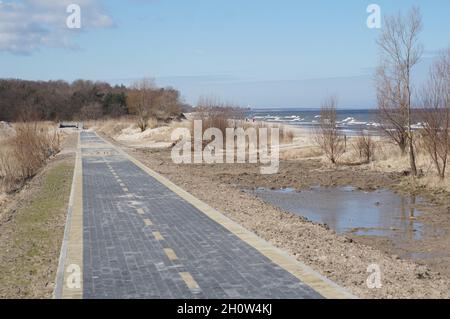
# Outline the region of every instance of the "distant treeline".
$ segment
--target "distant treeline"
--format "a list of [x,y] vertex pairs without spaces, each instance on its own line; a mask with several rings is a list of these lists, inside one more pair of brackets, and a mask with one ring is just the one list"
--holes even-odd
[[[10,79],[2,79],[0,83],[0,121],[48,120],[52,121],[67,120],[79,120],[96,119],[108,117],[117,117],[135,114],[136,110],[129,102],[129,97],[136,89],[120,86],[112,86],[108,83],[79,80],[70,83],[63,81],[30,81]],[[181,103],[179,91],[171,88],[160,88],[153,86],[151,90],[154,103],[151,107],[154,111],[151,115],[161,120],[166,120],[179,116],[184,109],[189,109],[189,106]]]

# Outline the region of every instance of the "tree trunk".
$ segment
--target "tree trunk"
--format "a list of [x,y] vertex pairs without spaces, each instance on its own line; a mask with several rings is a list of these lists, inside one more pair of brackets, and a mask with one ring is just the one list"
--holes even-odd
[[[410,161],[411,171],[413,176],[417,176],[417,171],[415,155],[414,148],[413,138],[411,126],[411,102],[410,71],[410,66],[408,63],[407,70],[406,83],[407,83],[408,105],[407,104],[408,126],[408,139],[409,145]],[[409,62],[409,58],[408,56],[408,60]]]
[[417,176],[417,171],[415,155],[413,141],[412,137],[413,136],[409,137],[409,148],[410,160],[411,172],[413,176]]
[[403,141],[399,143],[398,144],[401,151],[401,155],[404,156],[402,155],[406,155],[406,151],[407,145],[406,141]]

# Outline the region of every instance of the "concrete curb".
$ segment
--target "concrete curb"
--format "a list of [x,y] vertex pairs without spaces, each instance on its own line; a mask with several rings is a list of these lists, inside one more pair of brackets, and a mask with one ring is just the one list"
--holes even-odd
[[64,298],[64,289],[65,269],[69,254],[74,209],[77,200],[77,196],[81,196],[77,192],[77,187],[79,182],[78,178],[80,173],[81,167],[81,147],[80,134],[78,131],[78,139],[76,151],[76,156],[75,160],[73,177],[70,195],[63,240],[62,242],[61,249],[55,283],[55,286],[53,294],[53,299],[60,299]]

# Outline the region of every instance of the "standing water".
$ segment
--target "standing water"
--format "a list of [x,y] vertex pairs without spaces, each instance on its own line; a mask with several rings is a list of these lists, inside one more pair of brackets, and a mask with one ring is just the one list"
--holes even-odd
[[364,236],[385,236],[397,241],[408,240],[420,240],[423,235],[423,224],[415,220],[421,213],[414,206],[418,200],[400,196],[388,190],[380,190],[372,192],[363,192],[352,187],[330,188],[315,187],[308,190],[298,191],[292,189],[278,190],[258,189],[253,191],[255,195],[267,202],[284,210],[304,217],[311,221],[327,225],[338,233],[351,233]]

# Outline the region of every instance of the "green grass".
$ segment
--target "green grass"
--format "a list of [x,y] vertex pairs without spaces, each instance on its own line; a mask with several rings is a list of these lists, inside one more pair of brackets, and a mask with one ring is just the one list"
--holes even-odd
[[0,229],[1,233],[5,231],[4,226],[9,234],[7,241],[0,235],[3,243],[0,243],[0,297],[25,298],[31,297],[36,298],[50,297],[52,288],[52,284],[55,278],[61,242],[63,237],[65,216],[72,181],[73,169],[73,163],[60,163],[46,172],[42,185],[27,203],[14,214],[12,222],[4,225]]

